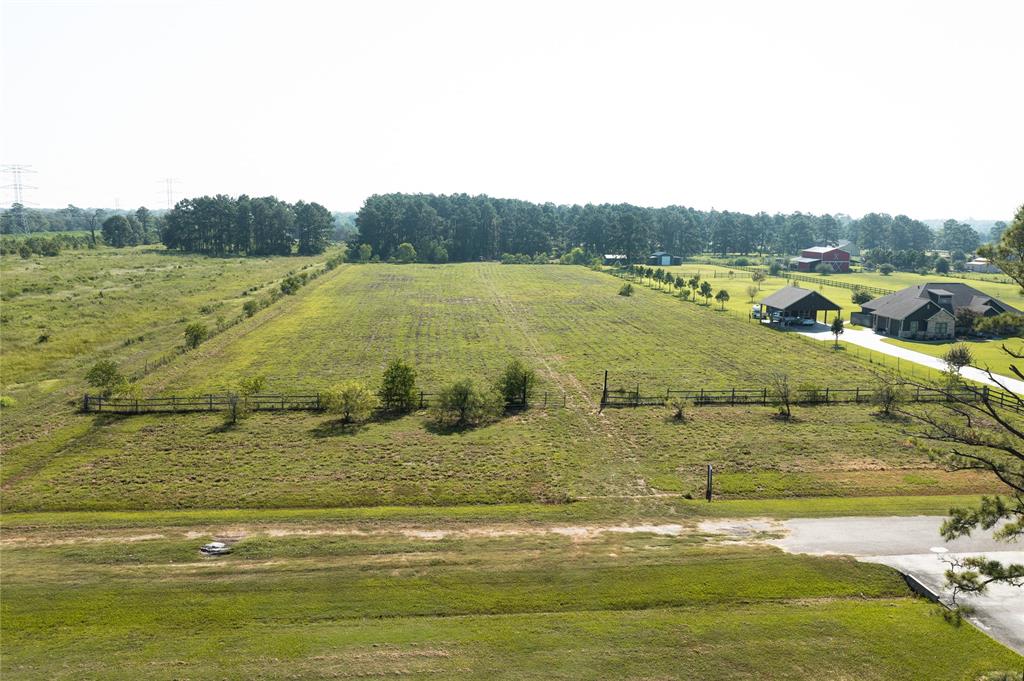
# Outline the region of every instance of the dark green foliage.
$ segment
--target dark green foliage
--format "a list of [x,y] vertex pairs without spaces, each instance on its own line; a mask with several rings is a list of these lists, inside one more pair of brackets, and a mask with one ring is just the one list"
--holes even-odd
[[853,303],[858,304],[862,304],[870,301],[874,299],[873,295],[862,288],[858,287],[854,287],[851,298]]
[[501,397],[497,392],[478,387],[471,379],[461,379],[442,388],[437,399],[437,405],[434,410],[436,420],[443,425],[449,425],[457,427],[482,424],[497,417],[502,408]]
[[964,344],[957,344],[948,350],[942,357],[943,360],[947,365],[951,373],[958,374],[960,369],[973,363],[973,354],[968,346]]
[[619,288],[618,295],[626,297],[632,296],[633,292],[633,285],[629,283],[625,283]]
[[383,408],[388,411],[399,412],[409,412],[418,404],[418,395],[416,389],[416,372],[414,368],[400,359],[393,359],[385,370],[380,390],[378,394]]
[[1024,317],[1011,313],[1002,313],[991,317],[983,317],[975,319],[973,329],[978,332],[988,333],[1005,336],[1019,336],[1024,335]]
[[404,242],[398,246],[395,255],[397,261],[405,264],[415,262],[417,257],[417,253],[414,247],[409,242]]
[[498,390],[501,394],[506,405],[518,405],[527,406],[532,395],[536,382],[536,372],[518,359],[513,359],[505,368],[498,382]]
[[181,200],[165,217],[162,239],[168,248],[214,255],[236,254],[257,255],[290,255],[297,242],[300,255],[321,253],[326,247],[334,222],[328,210],[318,204],[300,202],[293,206],[274,197],[251,198],[244,195],[234,198],[223,194]]
[[126,379],[120,372],[116,364],[110,360],[100,360],[93,365],[87,373],[85,377],[87,383],[91,386],[98,389],[101,395],[106,397],[119,392],[126,383]]
[[259,310],[260,306],[258,302],[254,300],[247,300],[243,305],[243,311],[247,317],[252,317]]
[[193,322],[186,326],[184,333],[185,339],[185,345],[186,349],[193,349],[197,347],[209,337],[209,331],[206,325],[201,322]]
[[882,263],[878,268],[880,273],[885,276],[891,275],[895,271],[895,267],[889,263]]

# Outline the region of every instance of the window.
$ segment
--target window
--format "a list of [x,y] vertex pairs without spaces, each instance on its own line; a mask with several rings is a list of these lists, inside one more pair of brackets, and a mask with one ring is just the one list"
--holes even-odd
[[935,333],[938,335],[947,335],[948,331],[948,322],[935,322]]
[[908,322],[908,331],[911,333],[916,333],[918,330],[918,321],[912,320]]

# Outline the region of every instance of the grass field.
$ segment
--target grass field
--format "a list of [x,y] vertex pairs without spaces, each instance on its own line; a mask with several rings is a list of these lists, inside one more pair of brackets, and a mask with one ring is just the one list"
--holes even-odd
[[330,416],[311,414],[257,414],[234,428],[224,428],[222,415],[117,417],[67,415],[70,425],[6,453],[3,472],[4,510],[128,509],[502,503],[668,492],[701,496],[705,464],[717,465],[720,495],[737,498],[800,496],[979,493],[996,489],[986,477],[943,473],[913,443],[907,423],[880,420],[868,406],[798,409],[795,423],[775,421],[771,407],[690,409],[686,423],[675,423],[660,409],[597,411],[604,368],[610,371],[611,383],[655,393],[668,389],[761,385],[769,369],[791,372],[795,384],[873,385],[877,380],[868,365],[799,339],[643,288],[629,299],[617,295],[616,279],[575,267],[505,266],[487,263],[443,266],[348,266],[335,270],[292,297],[221,334],[141,381],[151,395],[229,390],[241,377],[263,373],[277,392],[320,390],[351,376],[374,385],[389,357],[401,356],[416,364],[426,392],[459,375],[489,382],[513,356],[536,366],[551,402],[566,408],[536,409],[475,430],[451,433],[434,430],[424,413],[371,424],[355,431],[338,428]]
[[[769,370],[787,371],[796,384],[873,386],[877,366],[747,321],[741,292],[725,314],[641,286],[631,298],[617,296],[619,280],[583,268],[492,264],[343,266],[140,377],[147,395],[232,390],[240,378],[264,373],[272,391],[315,391],[352,377],[374,386],[392,356],[412,361],[427,393],[460,375],[491,382],[509,359],[520,358],[535,368],[550,403],[476,429],[451,432],[435,428],[425,412],[346,429],[325,413],[257,413],[230,427],[222,414],[117,416],[75,413],[86,370],[99,357],[111,357],[132,374],[174,351],[188,320],[238,319],[246,295],[264,295],[292,270],[317,267],[325,258],[252,260],[200,258],[141,248],[64,254],[55,259],[3,260],[3,391],[18,401],[2,412],[2,670],[5,678],[296,678],[323,677],[892,679],[973,679],[985,671],[1020,668],[1021,659],[970,627],[952,628],[887,568],[840,559],[785,555],[751,537],[736,543],[700,530],[701,518],[937,514],[998,489],[987,476],[939,471],[914,441],[911,423],[879,418],[870,407],[796,408],[791,424],[774,419],[772,407],[689,407],[683,424],[659,408],[599,411],[601,381],[654,394],[673,389],[761,384]],[[200,559],[196,547],[214,537],[237,542],[232,556]],[[706,463],[716,465],[716,503],[695,501],[703,496]]]
[[789,556],[770,548],[723,543],[688,520],[665,529],[612,525],[504,524],[479,526],[441,520],[427,526],[400,521],[267,525],[251,519],[223,528],[237,539],[233,555],[218,559],[198,559],[194,546],[214,535],[165,527],[136,527],[130,534],[99,526],[76,532],[42,524],[5,530],[3,620],[5,624],[4,671],[13,678],[247,678],[342,677],[589,678],[627,677],[817,679],[821,678],[972,679],[986,670],[1015,669],[1021,659],[969,627],[951,628],[927,602],[913,597],[893,570],[846,559]]

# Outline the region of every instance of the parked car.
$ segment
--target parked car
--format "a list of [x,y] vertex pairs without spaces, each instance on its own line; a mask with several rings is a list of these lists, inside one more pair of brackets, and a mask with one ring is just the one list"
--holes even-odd
[[200,548],[200,552],[206,555],[216,556],[217,555],[224,555],[231,552],[231,547],[222,542],[211,542],[204,545]]
[[800,323],[804,326],[813,326],[816,324],[816,320],[809,318],[804,318]]
[[760,305],[753,305],[752,307],[751,314],[752,318],[757,319],[761,319],[761,309]]

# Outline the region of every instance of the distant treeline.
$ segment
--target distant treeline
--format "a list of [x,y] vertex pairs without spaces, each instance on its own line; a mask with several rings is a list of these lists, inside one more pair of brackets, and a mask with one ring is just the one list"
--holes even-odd
[[729,253],[794,253],[812,245],[848,239],[863,248],[882,248],[893,252],[920,251],[934,247],[967,252],[975,250],[981,238],[971,226],[949,220],[937,234],[923,222],[908,217],[871,213],[856,221],[845,215],[779,214],[748,214],[725,211],[702,211],[686,207],[644,208],[628,204],[574,205],[537,204],[519,200],[465,195],[397,194],[371,195],[356,216],[359,244],[367,244],[383,260],[394,256],[400,243],[411,243],[422,261],[498,259],[502,253],[558,255],[578,246],[592,254],[621,253],[636,261],[659,248],[684,257],[702,252]]
[[[86,209],[71,205],[61,209],[34,209],[15,203],[9,208],[0,213],[0,233],[7,235],[27,234],[45,232],[98,231],[106,218],[116,215],[131,216],[134,211],[99,209]],[[159,211],[151,212],[143,208],[141,209],[156,220]]]
[[61,234],[43,235],[39,233],[24,237],[6,237],[0,238],[0,255],[8,255],[17,254],[24,258],[29,258],[34,255],[49,256],[58,256],[62,250],[94,248],[96,244],[89,235]]
[[238,254],[243,255],[290,255],[295,247],[300,255],[322,253],[329,243],[335,220],[330,211],[319,204],[301,202],[290,204],[271,196],[254,198],[243,195],[236,198],[224,195],[215,195],[181,200],[164,217],[162,240],[167,247],[184,251],[214,255]]

